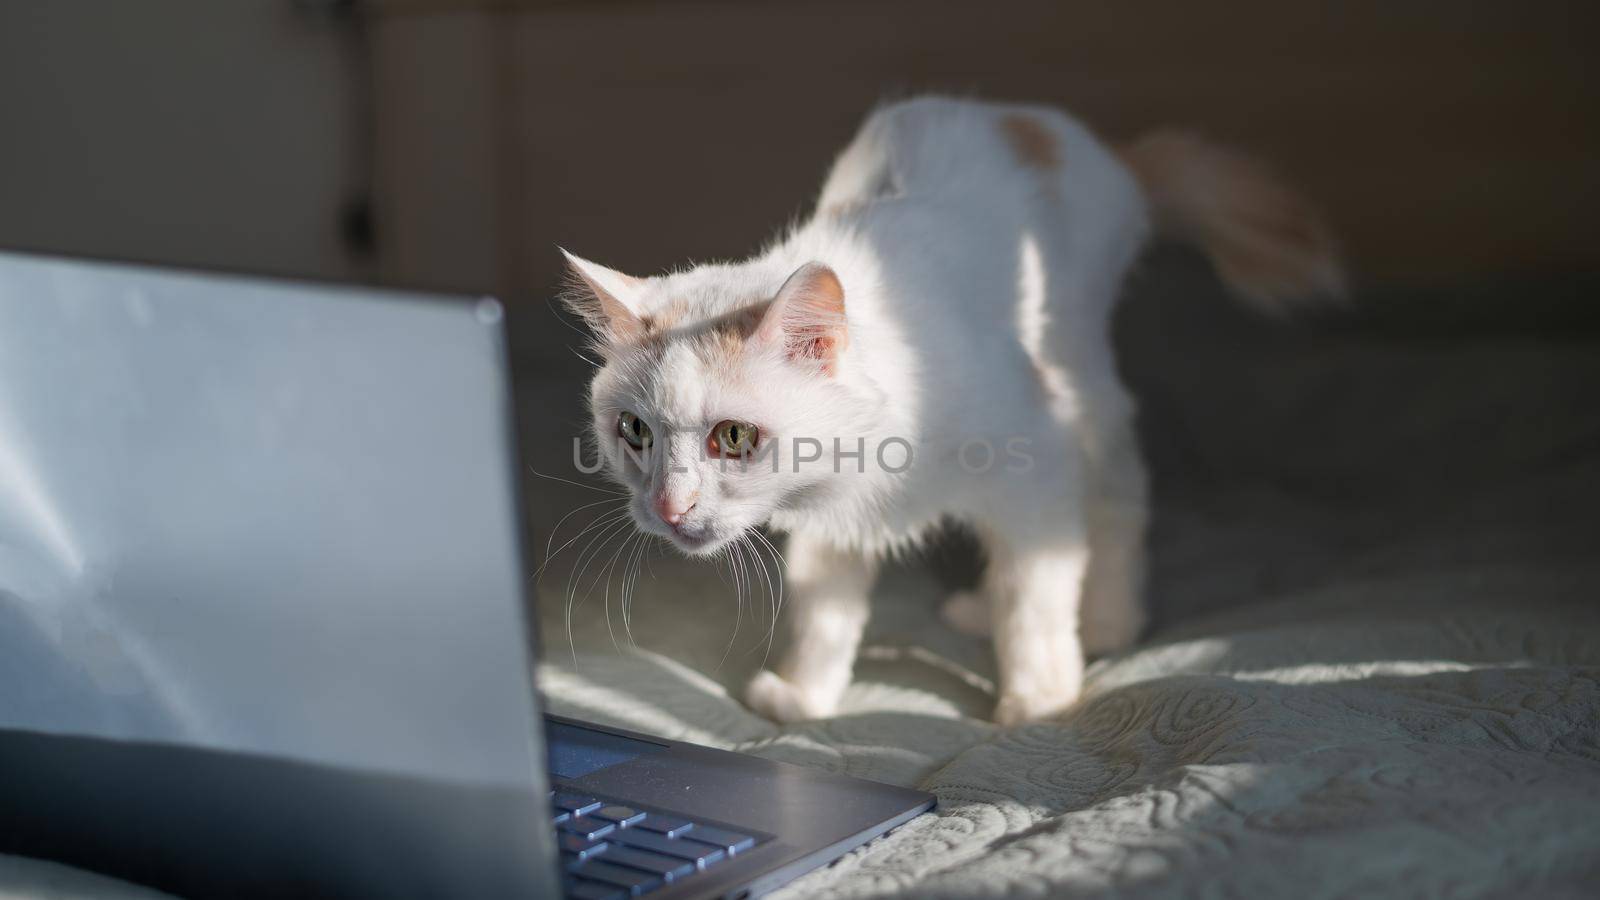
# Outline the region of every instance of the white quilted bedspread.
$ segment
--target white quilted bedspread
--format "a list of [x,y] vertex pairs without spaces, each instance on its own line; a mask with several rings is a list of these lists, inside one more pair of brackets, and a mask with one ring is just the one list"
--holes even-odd
[[779,727],[748,713],[731,695],[763,654],[764,619],[729,644],[729,589],[673,570],[682,595],[643,587],[630,624],[635,639],[657,650],[630,649],[613,599],[617,649],[605,634],[596,596],[577,610],[578,665],[573,665],[560,616],[549,616],[544,685],[557,712],[932,791],[939,809],[792,885],[783,897],[1057,896],[1101,891],[1140,896],[1592,896],[1600,891],[1600,605],[1591,594],[1597,571],[1548,575],[1458,567],[1445,574],[1368,576],[1192,618],[1158,633],[1139,650],[1093,665],[1085,701],[1063,720],[1002,731],[984,721],[990,699],[983,642],[951,635],[930,614],[937,586],[917,571],[901,571],[882,593],[879,618],[842,713],[829,720]]
[[[843,712],[835,718],[781,728],[750,714],[728,692],[761,662],[765,623],[746,619],[729,652],[731,591],[706,569],[658,560],[642,583],[630,624],[639,647],[629,646],[613,596],[614,647],[595,595],[574,614],[578,665],[571,662],[560,603],[546,599],[544,689],[555,712],[933,791],[939,808],[783,890],[781,897],[1054,897],[1084,893],[1183,897],[1594,896],[1600,892],[1600,604],[1593,595],[1600,569],[1543,574],[1492,566],[1422,576],[1374,573],[1190,618],[1157,633],[1139,650],[1093,665],[1085,702],[1064,720],[1001,731],[987,723],[990,663],[982,642],[950,633],[931,614],[939,588],[925,572],[903,569],[892,576]],[[157,894],[49,863],[0,858],[0,897],[150,897]]]

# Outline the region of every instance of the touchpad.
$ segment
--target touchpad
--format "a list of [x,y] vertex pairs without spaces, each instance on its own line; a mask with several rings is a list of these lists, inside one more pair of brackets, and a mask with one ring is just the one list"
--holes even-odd
[[665,744],[626,737],[545,718],[545,733],[550,773],[561,779],[576,779],[608,767],[629,761],[645,754],[659,752],[668,748]]

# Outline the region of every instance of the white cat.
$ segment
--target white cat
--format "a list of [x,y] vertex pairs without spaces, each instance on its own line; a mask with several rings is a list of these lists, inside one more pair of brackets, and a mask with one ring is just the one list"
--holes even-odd
[[1085,654],[1112,652],[1136,640],[1145,622],[1141,590],[1148,490],[1133,427],[1135,404],[1117,377],[1109,331],[1112,308],[1126,272],[1155,224],[1206,249],[1223,279],[1245,300],[1271,310],[1295,298],[1338,295],[1342,277],[1328,230],[1304,201],[1253,163],[1190,136],[1158,133],[1114,152],[1071,117],[1053,108],[925,98],[878,109],[839,157],[822,191],[815,215],[752,260],[637,279],[569,255],[575,289],[567,300],[592,326],[603,362],[591,386],[593,421],[609,474],[630,489],[636,525],[699,557],[713,555],[761,524],[786,532],[792,640],[777,666],[754,677],[745,695],[752,708],[783,722],[833,713],[850,680],[877,563],[949,519],[977,532],[989,558],[981,589],[946,601],[945,618],[960,628],[993,634],[999,673],[998,723],[1014,723],[1062,712],[1079,696]]

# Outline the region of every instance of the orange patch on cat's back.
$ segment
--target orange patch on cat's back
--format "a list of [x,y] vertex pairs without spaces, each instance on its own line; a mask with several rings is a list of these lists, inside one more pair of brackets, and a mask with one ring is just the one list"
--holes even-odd
[[1058,136],[1043,122],[1036,117],[1021,113],[1011,113],[1002,117],[999,125],[1002,135],[1018,162],[1025,167],[1048,171],[1059,170],[1063,161]]

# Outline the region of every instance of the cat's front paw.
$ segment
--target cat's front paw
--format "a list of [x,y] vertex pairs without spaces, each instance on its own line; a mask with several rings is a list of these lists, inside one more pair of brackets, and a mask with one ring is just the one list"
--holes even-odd
[[749,682],[745,691],[745,699],[748,706],[756,712],[779,723],[789,723],[825,717],[832,714],[837,708],[837,698],[828,698],[804,689],[769,670],[760,670]]
[[1003,693],[996,706],[993,716],[995,723],[1002,726],[1012,726],[1059,716],[1072,706],[1078,698],[1078,692],[1073,690],[1056,692]]

